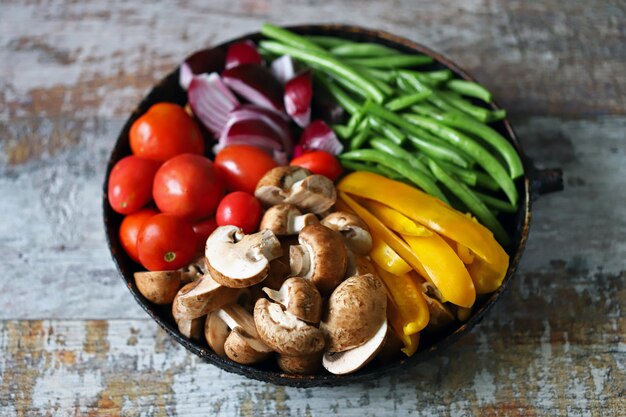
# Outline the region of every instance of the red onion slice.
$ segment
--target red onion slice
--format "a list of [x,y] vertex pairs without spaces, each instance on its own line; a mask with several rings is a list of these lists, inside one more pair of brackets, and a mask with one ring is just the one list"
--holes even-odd
[[291,79],[295,76],[295,65],[293,60],[291,56],[287,55],[283,55],[272,62],[271,67],[271,71],[274,76],[284,85]]
[[304,128],[309,124],[311,116],[311,106],[313,81],[311,71],[307,70],[288,81],[285,87],[284,102],[286,111],[298,125]]
[[298,145],[302,147],[303,153],[312,150],[322,150],[335,155],[340,154],[343,150],[343,145],[337,138],[333,130],[322,120],[314,120],[305,129],[302,134]]
[[226,70],[221,73],[225,84],[242,97],[254,104],[283,112],[283,87],[267,68],[258,64],[243,64]]
[[248,39],[244,41],[238,42],[229,45],[226,56],[226,61],[225,68],[228,69],[244,64],[262,64],[262,59],[254,43]]
[[189,85],[188,92],[188,100],[193,112],[208,129],[216,136],[222,131],[228,120],[230,112],[240,104],[234,95],[226,86],[217,73],[197,75],[193,77]]
[[282,141],[283,149],[287,154],[291,153],[293,145],[290,129],[283,113],[279,113],[274,110],[258,106],[256,105],[246,104],[240,106],[231,112],[230,115],[231,120],[237,121],[248,120],[259,120],[265,123],[275,131]]
[[248,119],[238,120],[234,117],[229,120],[220,136],[219,143],[214,146],[213,151],[216,155],[222,149],[230,145],[239,144],[244,144],[254,146],[263,150],[273,157],[276,162],[280,164],[286,164],[287,160],[287,156],[283,149],[282,141],[276,131],[270,126],[263,121],[258,119]]
[[186,90],[189,86],[194,75],[203,74],[203,73],[220,72],[224,69],[226,53],[224,48],[210,48],[212,49],[203,50],[195,53],[190,56],[181,64],[179,74],[179,82],[182,88]]

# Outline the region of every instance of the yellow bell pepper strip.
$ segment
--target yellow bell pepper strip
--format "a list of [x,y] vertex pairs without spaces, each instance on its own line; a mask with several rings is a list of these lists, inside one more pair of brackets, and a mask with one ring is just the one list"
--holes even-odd
[[411,219],[448,238],[465,246],[488,264],[503,277],[507,271],[509,258],[503,248],[499,245],[490,231],[439,200],[411,186],[376,174],[361,171],[349,174],[340,181],[336,188],[342,192],[377,201],[397,210]]
[[382,203],[372,200],[358,200],[362,205],[382,222],[386,226],[398,233],[413,236],[429,236],[433,234],[433,232],[397,211]]
[[372,237],[372,248],[369,254],[373,262],[383,269],[395,275],[399,275],[407,273],[412,270],[411,266],[407,263],[386,243],[375,234]]
[[403,331],[403,326],[402,319],[393,301],[388,296],[387,315],[392,330],[402,342],[404,346],[401,350],[408,357],[412,356],[417,350],[419,343],[420,333],[416,333],[409,336],[405,335]]
[[376,266],[377,273],[387,289],[402,319],[404,335],[409,336],[419,332],[427,326],[430,318],[428,306],[423,296],[422,290],[420,286],[409,274],[395,275],[391,274],[378,266]]
[[375,235],[386,243],[403,259],[422,276],[427,276],[426,271],[407,243],[405,242],[373,215],[344,192],[338,191],[338,197],[339,207],[343,204],[348,205],[368,226],[372,235]]
[[456,242],[454,242],[456,247],[456,250],[457,254],[464,264],[469,264],[473,263],[474,259],[474,254],[465,246],[460,243]]
[[426,237],[421,237],[401,235],[403,239],[407,242],[427,272],[424,277],[430,280],[441,293],[443,299],[461,307],[470,307],[475,303],[476,293],[472,279],[465,266],[454,250],[437,234],[433,232],[432,236]]
[[493,265],[486,263],[483,259],[476,257],[474,261],[466,267],[474,283],[477,294],[485,294],[490,293],[496,290],[501,286],[505,276],[506,270],[504,274],[500,271],[493,268]]

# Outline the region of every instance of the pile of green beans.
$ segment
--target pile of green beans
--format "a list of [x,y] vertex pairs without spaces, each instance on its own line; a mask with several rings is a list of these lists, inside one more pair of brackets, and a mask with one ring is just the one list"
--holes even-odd
[[487,123],[504,119],[505,110],[493,110],[482,105],[491,103],[491,93],[482,86],[474,82],[454,78],[450,70],[422,70],[418,68],[433,63],[432,57],[416,54],[407,54],[382,44],[357,42],[330,36],[302,36],[273,25],[264,24],[260,32],[270,40],[262,40],[259,45],[264,54],[288,55],[314,69],[316,84],[324,86],[351,117],[344,123],[333,126],[337,135],[344,143],[344,153],[338,157],[345,169],[372,172],[414,185],[460,210],[471,212],[482,224],[489,228],[503,245],[509,244],[509,239],[497,216],[501,213],[516,213],[519,198],[515,182],[524,172],[523,164],[513,145]]

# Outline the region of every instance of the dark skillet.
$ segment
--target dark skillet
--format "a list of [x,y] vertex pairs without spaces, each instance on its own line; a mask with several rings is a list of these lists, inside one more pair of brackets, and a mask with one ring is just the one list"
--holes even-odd
[[[330,386],[373,380],[425,360],[454,342],[472,329],[495,303],[509,284],[521,258],[528,236],[531,217],[531,203],[542,194],[562,190],[562,174],[559,169],[547,170],[537,170],[532,162],[526,157],[510,123],[506,120],[497,123],[494,127],[512,142],[524,161],[525,173],[523,180],[518,180],[517,185],[520,198],[520,206],[518,212],[501,219],[513,240],[508,250],[510,257],[510,265],[503,285],[494,293],[477,301],[473,314],[468,321],[442,334],[422,337],[419,351],[411,358],[399,357],[394,361],[385,363],[375,361],[356,373],[340,376],[325,373],[311,376],[296,376],[283,374],[272,362],[253,367],[241,365],[217,356],[205,344],[192,341],[181,335],[178,331],[168,307],[158,307],[148,302],[138,291],[132,275],[141,268],[126,255],[119,242],[118,231],[122,216],[113,211],[107,201],[108,176],[114,164],[119,160],[130,153],[128,134],[131,124],[150,107],[157,102],[166,101],[182,104],[186,103],[186,94],[179,85],[179,72],[177,68],[156,85],[130,116],[120,134],[110,157],[103,189],[104,225],[111,254],[121,277],[136,300],[149,315],[176,340],[187,349],[201,358],[225,370],[258,380],[297,387]],[[450,69],[460,78],[474,80],[471,76],[448,59],[419,44],[385,32],[344,25],[303,25],[289,28],[299,34],[337,36],[356,41],[381,43],[408,53],[416,52],[434,57],[436,61],[430,69]],[[262,37],[255,32],[216,46],[211,54],[217,57],[224,54],[226,47],[231,43],[245,39],[257,41]],[[493,103],[494,110],[499,107]]]

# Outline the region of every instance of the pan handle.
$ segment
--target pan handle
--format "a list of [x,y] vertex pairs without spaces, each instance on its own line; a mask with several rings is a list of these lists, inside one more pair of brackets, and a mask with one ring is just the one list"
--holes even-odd
[[529,170],[530,192],[531,201],[535,201],[541,196],[545,194],[564,190],[563,177],[563,173],[561,168],[537,169],[531,161]]

